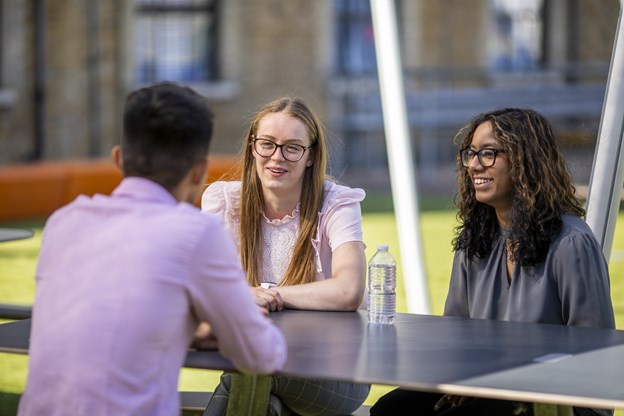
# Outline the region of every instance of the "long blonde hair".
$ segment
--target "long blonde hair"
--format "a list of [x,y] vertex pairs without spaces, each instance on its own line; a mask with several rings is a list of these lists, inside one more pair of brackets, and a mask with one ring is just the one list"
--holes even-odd
[[327,151],[326,136],[319,120],[302,99],[289,97],[280,97],[263,106],[253,118],[242,144],[242,155],[238,169],[242,181],[240,211],[240,257],[249,282],[253,286],[259,286],[259,274],[263,252],[262,237],[263,205],[264,201],[261,184],[256,171],[251,139],[256,135],[259,122],[268,114],[282,112],[301,121],[306,127],[310,140],[312,165],[306,168],[303,179],[300,204],[300,223],[299,234],[293,250],[293,255],[280,285],[296,285],[313,281],[316,274],[315,254],[311,241],[316,235],[320,212],[323,202],[324,181],[326,177],[327,159]]

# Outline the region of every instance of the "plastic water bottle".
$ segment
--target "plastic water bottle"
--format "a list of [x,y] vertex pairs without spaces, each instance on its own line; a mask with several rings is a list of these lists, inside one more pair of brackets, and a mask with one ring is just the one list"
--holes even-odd
[[388,245],[379,245],[376,253],[370,260],[368,264],[368,319],[370,323],[381,324],[393,324],[395,319],[396,311],[396,261],[388,251]]

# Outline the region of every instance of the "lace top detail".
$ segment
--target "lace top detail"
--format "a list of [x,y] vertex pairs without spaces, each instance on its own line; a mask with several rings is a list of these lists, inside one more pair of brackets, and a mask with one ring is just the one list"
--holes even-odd
[[299,232],[300,217],[299,204],[291,214],[282,219],[270,220],[265,216],[263,216],[264,222],[262,223],[263,241],[263,246],[262,269],[259,277],[261,282],[271,282],[279,284],[283,278],[289,264]]

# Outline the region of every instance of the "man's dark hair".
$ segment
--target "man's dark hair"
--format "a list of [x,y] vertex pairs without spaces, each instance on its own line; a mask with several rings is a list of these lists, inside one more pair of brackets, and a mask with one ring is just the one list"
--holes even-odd
[[170,190],[176,187],[197,161],[204,159],[207,155],[213,127],[213,116],[206,99],[191,89],[172,83],[160,83],[136,90],[127,96],[124,110],[122,143],[123,167],[125,176],[136,176],[148,178]]

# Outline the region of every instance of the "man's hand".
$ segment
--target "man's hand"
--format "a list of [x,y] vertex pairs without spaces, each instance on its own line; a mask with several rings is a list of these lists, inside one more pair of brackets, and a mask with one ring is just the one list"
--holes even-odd
[[[216,337],[212,331],[210,324],[206,322],[201,322],[195,332],[193,340],[191,344],[191,348],[199,349],[204,350],[214,350],[218,349],[218,341]],[[266,317],[270,316],[267,308],[259,306],[259,310],[262,315]]]
[[193,348],[206,350],[211,349],[218,349],[218,342],[215,335],[212,332],[212,330],[209,324],[205,322],[201,322],[198,327],[195,333],[193,341],[191,345]]

